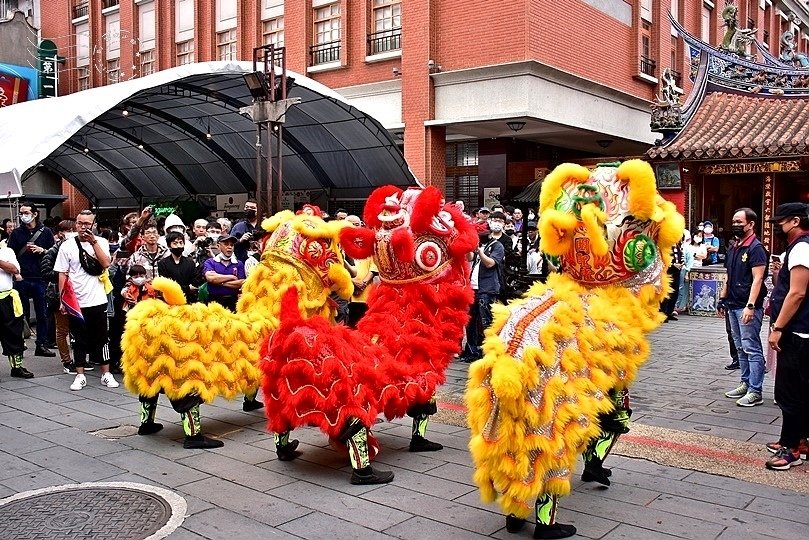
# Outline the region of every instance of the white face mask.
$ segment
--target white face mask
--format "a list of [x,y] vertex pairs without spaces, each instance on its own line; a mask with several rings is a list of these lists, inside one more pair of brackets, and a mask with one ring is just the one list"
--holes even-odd
[[22,214],[18,217],[20,217],[20,221],[25,224],[28,224],[34,221],[34,216],[31,214]]
[[503,229],[503,224],[498,222],[494,222],[489,224],[490,228],[493,232],[501,232]]
[[136,278],[132,278],[132,281],[135,285],[140,286],[141,286],[146,282],[146,278],[144,277],[134,277]]
[[207,237],[214,240],[215,241],[217,241],[220,236],[220,234],[214,233],[207,233]]

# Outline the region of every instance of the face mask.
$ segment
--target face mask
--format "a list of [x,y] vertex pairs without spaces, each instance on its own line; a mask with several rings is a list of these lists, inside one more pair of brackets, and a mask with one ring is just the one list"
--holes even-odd
[[209,238],[215,241],[215,242],[219,240],[220,234],[216,233],[208,233],[207,236]]
[[706,227],[703,229],[703,233],[706,235],[711,235],[713,232],[713,228],[711,227]]
[[34,216],[31,214],[24,214],[20,215],[20,221],[25,224],[29,224],[34,221]]
[[732,225],[731,228],[732,234],[733,232],[734,237],[741,238],[745,233],[744,226],[742,225]]
[[112,253],[116,252],[119,248],[120,247],[119,244],[109,244],[109,249],[111,254]]
[[504,232],[509,235],[513,235],[517,233],[516,232],[514,229],[505,229]]
[[790,231],[795,227],[791,227],[789,230],[784,230],[781,225],[776,225],[774,228],[774,233],[775,237],[780,238],[778,239],[786,240]]
[[490,229],[494,232],[501,232],[503,229],[503,224],[496,222],[494,222],[490,224]]
[[252,209],[249,209],[244,211],[245,217],[247,217],[249,219],[256,217],[257,213],[257,211]]
[[146,281],[146,278],[144,277],[135,277],[131,279],[133,283],[134,284],[138,286],[142,286]]
[[185,249],[182,247],[171,247],[170,250],[171,254],[177,257],[183,256],[182,255]]

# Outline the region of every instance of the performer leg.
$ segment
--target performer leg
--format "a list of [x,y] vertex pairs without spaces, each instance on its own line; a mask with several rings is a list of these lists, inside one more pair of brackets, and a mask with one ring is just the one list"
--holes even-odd
[[181,414],[185,439],[182,447],[189,449],[205,449],[222,447],[224,444],[222,441],[208,438],[202,434],[200,421],[199,406],[203,401],[197,394],[192,394],[183,398],[175,400],[170,400],[172,406],[177,412]]
[[555,539],[566,538],[572,536],[576,533],[576,528],[572,525],[560,524],[555,521],[558,502],[558,496],[555,495],[543,494],[536,500],[536,527],[533,534],[533,538],[546,539]]
[[163,429],[163,425],[154,421],[157,408],[159,394],[152,397],[148,397],[141,395],[139,398],[141,410],[141,423],[138,430],[138,435],[148,435],[156,433]]
[[20,354],[14,354],[8,355],[8,359],[11,369],[10,374],[12,377],[29,379],[34,377],[34,374],[27,370],[26,368],[22,367],[23,356],[20,352]]
[[393,480],[395,474],[390,471],[383,471],[375,470],[371,467],[370,462],[368,443],[368,432],[366,428],[362,427],[351,436],[347,441],[350,459],[353,470],[350,482],[356,485],[370,485],[387,483]]
[[244,394],[243,411],[248,412],[261,409],[265,406],[263,403],[257,400],[257,389],[250,392]]
[[590,443],[583,456],[584,460],[584,470],[582,474],[582,481],[587,482],[595,481],[606,486],[610,486],[611,471],[603,467],[603,462],[609,454],[620,436],[629,431],[628,426],[632,411],[629,405],[629,393],[627,389],[610,391],[610,394],[616,407],[612,413],[601,418],[602,433]]
[[276,453],[280,461],[292,461],[302,453],[296,450],[299,444],[298,439],[289,440],[290,432],[288,431],[284,431],[286,432],[274,434],[274,440],[276,447]]
[[426,404],[413,406],[406,413],[413,418],[412,433],[411,441],[409,447],[409,452],[418,452],[437,451],[444,448],[441,444],[429,441],[424,437],[429,420],[429,417],[437,412],[437,405],[434,396]]

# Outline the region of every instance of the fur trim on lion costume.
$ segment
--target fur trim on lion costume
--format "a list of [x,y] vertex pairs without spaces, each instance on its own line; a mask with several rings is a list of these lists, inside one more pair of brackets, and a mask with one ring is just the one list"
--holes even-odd
[[635,159],[616,167],[601,167],[592,172],[573,164],[560,165],[544,180],[540,197],[540,219],[541,249],[561,259],[564,273],[551,275],[545,283],[536,283],[523,297],[506,306],[494,305],[494,322],[486,332],[483,358],[471,366],[466,396],[471,434],[470,448],[476,469],[474,477],[485,501],[498,500],[503,512],[524,518],[530,515],[539,494],[566,495],[570,490],[570,479],[577,457],[600,431],[598,415],[614,410],[609,390],[628,387],[650,352],[645,334],[657,327],[664,318],[657,308],[670,289],[667,271],[672,246],[682,237],[683,219],[672,204],[657,195],[654,175],[649,164]]
[[333,291],[344,298],[350,298],[353,286],[338,246],[338,233],[346,225],[338,222],[327,223],[317,216],[298,215],[285,211],[263,221],[262,227],[272,233],[265,243],[260,262],[244,283],[235,314],[216,303],[187,305],[178,284],[166,278],[155,278],[152,287],[162,293],[163,300],[153,299],[141,302],[129,311],[122,340],[124,381],[128,390],[141,396],[152,397],[163,391],[172,400],[196,393],[207,403],[219,396],[232,399],[240,394],[256,392],[261,376],[258,366],[260,344],[279,323],[281,297],[293,285],[298,292],[298,308],[304,316],[320,315],[332,319],[335,311],[328,295]]

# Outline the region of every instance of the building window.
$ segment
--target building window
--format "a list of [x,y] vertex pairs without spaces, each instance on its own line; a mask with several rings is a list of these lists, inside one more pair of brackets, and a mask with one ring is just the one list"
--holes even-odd
[[640,72],[651,77],[655,77],[656,62],[652,57],[651,34],[651,24],[643,19],[641,22],[641,44],[640,67]]
[[78,67],[78,90],[80,91],[85,90],[90,88],[90,70],[89,66]]
[[120,59],[113,59],[108,61],[107,62],[107,84],[113,84],[120,82]]
[[679,55],[678,47],[679,41],[676,37],[672,36],[671,41],[671,70],[676,86],[682,88],[682,74],[680,70],[680,66]]
[[315,65],[340,61],[340,55],[341,25],[340,12],[340,3],[335,3],[314,9],[314,45],[310,48],[311,58],[311,65]]
[[114,7],[119,5],[119,0],[103,0],[102,3],[102,9],[106,9]]
[[149,75],[155,72],[154,49],[149,50],[140,52],[140,75],[143,76]]
[[711,22],[712,16],[712,8],[705,4],[702,5],[701,20],[701,40],[707,43],[711,43],[712,26]]
[[195,62],[194,51],[194,43],[191,39],[183,42],[177,43],[177,65],[183,65]]
[[371,55],[401,49],[401,0],[373,0],[373,24],[374,32],[368,35],[368,54]]
[[236,60],[237,56],[236,29],[230,29],[217,34],[217,54],[219,60]]
[[78,0],[73,3],[72,14],[73,18],[76,19],[81,17],[85,17],[89,15],[89,0]]
[[275,45],[276,47],[280,47],[284,45],[284,17],[280,16],[263,22],[263,43],[266,45]]

